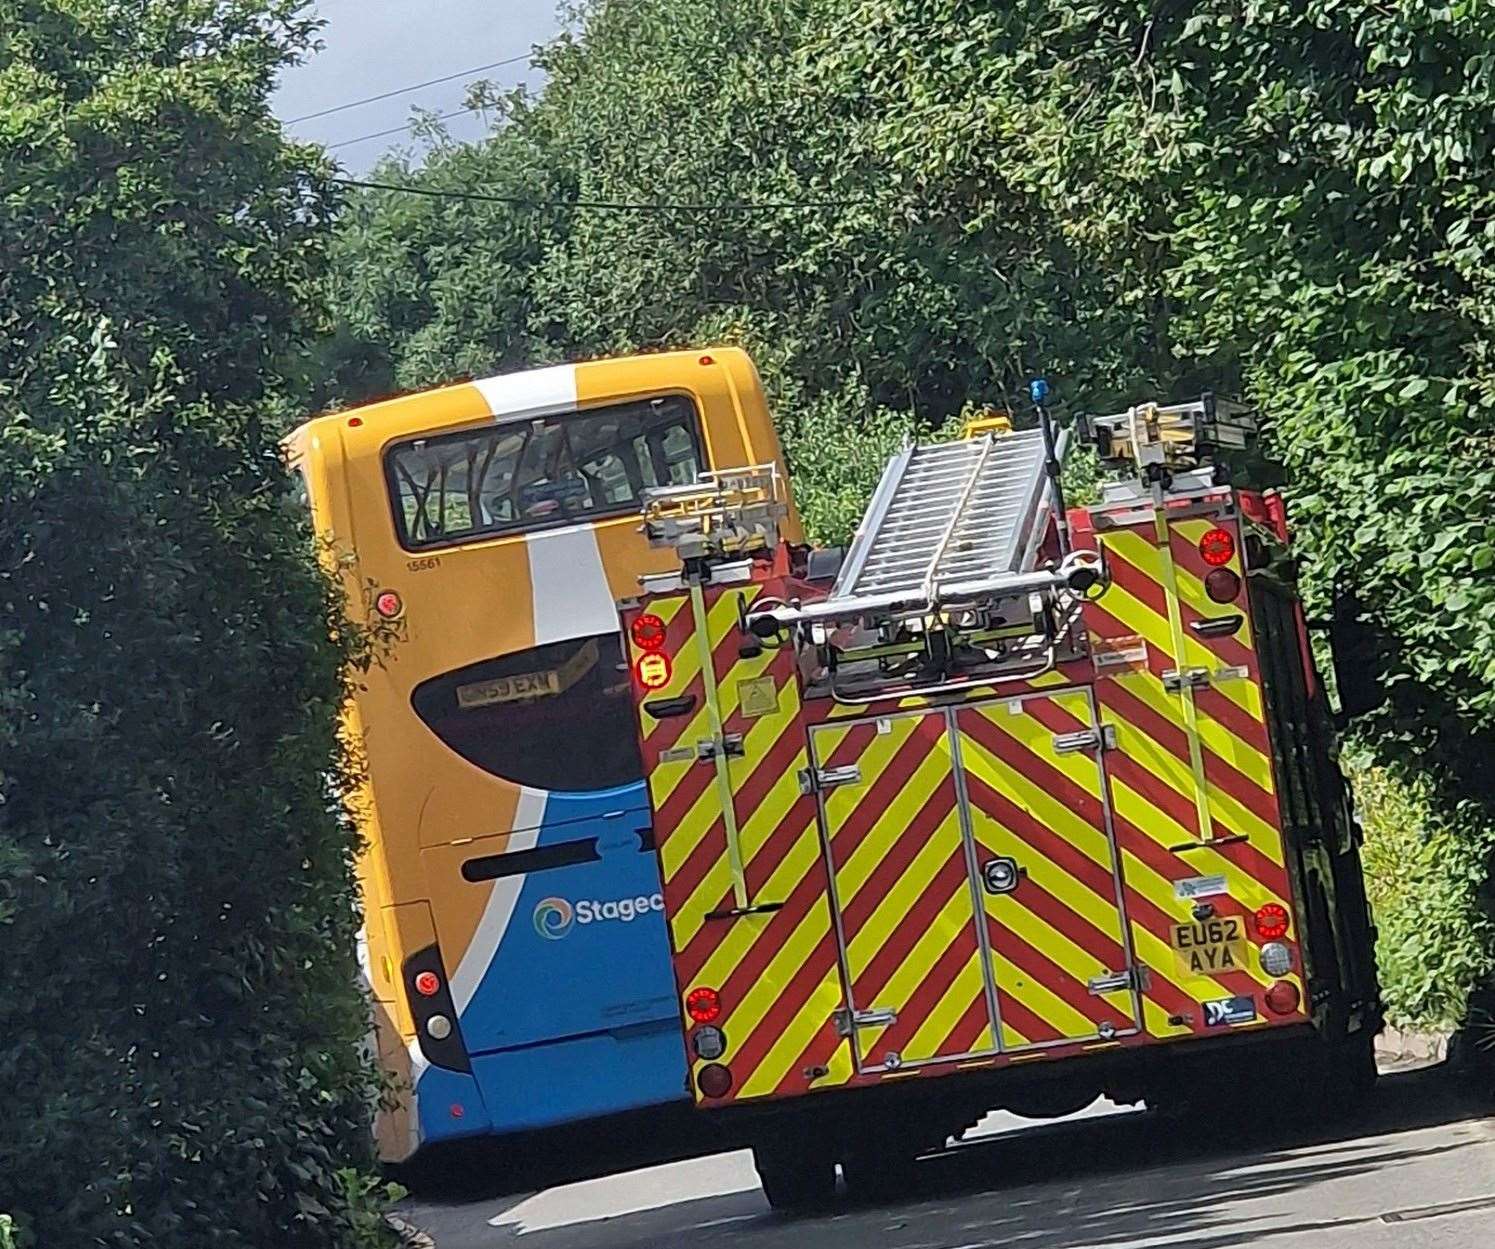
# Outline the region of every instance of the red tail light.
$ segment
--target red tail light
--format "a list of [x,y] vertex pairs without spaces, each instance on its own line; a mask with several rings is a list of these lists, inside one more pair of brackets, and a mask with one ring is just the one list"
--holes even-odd
[[1274,1014],[1285,1015],[1295,1012],[1301,1000],[1301,994],[1296,984],[1288,981],[1277,981],[1266,991],[1265,1000],[1268,1007]]
[[1204,580],[1204,585],[1207,596],[1214,602],[1222,604],[1234,601],[1240,592],[1241,584],[1239,576],[1230,568],[1218,567],[1207,574]]
[[397,592],[390,590],[384,590],[377,595],[374,602],[375,608],[379,615],[387,619],[392,619],[399,616],[403,610],[403,603]]
[[668,684],[672,675],[672,665],[667,655],[659,651],[648,651],[639,658],[635,665],[635,673],[640,685],[647,690],[657,690]]
[[1258,934],[1265,940],[1277,940],[1286,935],[1289,925],[1289,916],[1285,907],[1276,903],[1266,903],[1255,912],[1254,921]]
[[691,989],[686,998],[686,1009],[691,1019],[697,1023],[705,1024],[715,1021],[721,1014],[721,1004],[719,992],[715,988],[705,987],[699,987]]
[[666,638],[666,625],[662,618],[652,613],[645,613],[635,618],[630,627],[630,633],[635,644],[641,649],[648,651],[660,650],[664,645]]
[[1198,549],[1201,556],[1207,564],[1218,567],[1228,564],[1235,554],[1236,544],[1233,535],[1223,528],[1216,527],[1207,531],[1199,540]]
[[732,1075],[728,1068],[718,1063],[711,1063],[701,1068],[697,1075],[698,1087],[705,1096],[716,1098],[724,1096],[730,1089],[732,1084]]
[[434,996],[439,992],[441,985],[440,979],[435,972],[428,970],[418,972],[414,979],[414,986],[417,992],[423,996],[428,997]]

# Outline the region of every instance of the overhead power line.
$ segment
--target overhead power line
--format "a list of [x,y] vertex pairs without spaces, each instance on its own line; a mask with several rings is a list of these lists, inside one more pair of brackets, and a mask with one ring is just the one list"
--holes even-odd
[[289,119],[285,124],[290,125],[327,116],[376,102],[417,91],[430,86],[439,85],[489,70],[530,61],[533,54],[527,53],[455,73],[385,92]]
[[427,121],[439,122],[477,112],[491,106],[485,103],[428,117],[418,118],[402,125],[327,145],[327,150],[332,150],[379,138],[386,137],[401,133]]
[[633,212],[753,212],[787,210],[815,210],[861,206],[868,202],[864,199],[814,200],[810,201],[646,202],[577,199],[571,200],[538,199],[522,196],[452,190],[347,178],[333,178],[334,183],[355,188],[388,191],[441,199],[497,203],[524,207]]

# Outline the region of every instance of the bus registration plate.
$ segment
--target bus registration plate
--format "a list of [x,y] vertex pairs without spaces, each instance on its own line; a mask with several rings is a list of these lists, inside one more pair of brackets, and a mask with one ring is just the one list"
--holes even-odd
[[560,674],[555,669],[497,678],[458,687],[456,692],[459,706],[465,709],[541,696],[558,694],[560,690]]
[[457,686],[456,696],[459,709],[469,710],[495,704],[556,695],[568,690],[591,671],[599,661],[600,652],[596,639],[589,639],[557,669],[547,669],[492,678],[488,680]]
[[1248,968],[1244,922],[1237,916],[1219,916],[1191,922],[1170,924],[1170,944],[1174,950],[1179,970],[1186,976],[1211,975]]

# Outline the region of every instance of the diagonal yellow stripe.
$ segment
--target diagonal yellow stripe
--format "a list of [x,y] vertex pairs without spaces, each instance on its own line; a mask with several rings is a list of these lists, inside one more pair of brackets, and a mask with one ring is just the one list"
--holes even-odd
[[[986,1000],[981,951],[976,949],[911,1038],[904,1052],[905,1056],[932,1055],[952,1051],[952,1034],[973,1005],[979,1002],[986,1015]],[[973,1044],[959,1052],[984,1052],[994,1048],[989,1015],[986,1024]]]
[[[973,910],[969,881],[963,875],[935,917],[924,930],[872,1001],[855,1001],[858,1010],[889,1009],[901,1015],[905,1014],[913,997],[925,982],[941,955],[964,935],[975,941]],[[876,1048],[886,1028],[859,1029],[858,1036],[865,1059],[874,1064],[881,1061],[876,1054]],[[953,1019],[947,1017],[936,1041],[949,1034],[969,1004],[969,999],[958,1008]],[[935,1049],[919,1051],[911,1044],[900,1054],[905,1060],[914,1061],[932,1057]],[[895,922],[870,951],[873,958],[893,937],[899,925]],[[896,921],[906,918],[907,906],[899,906]],[[853,982],[859,973],[853,961]]]

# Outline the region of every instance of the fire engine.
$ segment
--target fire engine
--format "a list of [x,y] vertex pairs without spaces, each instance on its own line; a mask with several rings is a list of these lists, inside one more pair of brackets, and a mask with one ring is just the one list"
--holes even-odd
[[1077,422],[1106,464],[1128,470],[1093,505],[1066,509],[1058,469],[1069,435],[1055,433],[1036,382],[1037,429],[1015,431],[1003,416],[974,423],[960,440],[904,448],[890,463],[846,551],[807,550],[778,540],[786,489],[775,468],[749,465],[650,493],[642,522],[651,541],[678,551],[679,570],[642,579],[641,594],[622,605],[693,1099],[751,1143],[767,1197],[778,1208],[815,1204],[834,1192],[838,1164],[849,1189],[879,1192],[908,1181],[912,1161],[997,1107],[1036,1117],[1077,1111],[1100,1095],[1157,1108],[1342,1104],[1370,1084],[1380,1007],[1355,823],[1333,752],[1331,714],[1311,656],[1281,496],[1232,485],[1225,464],[1256,432],[1249,410],[1211,395]]

